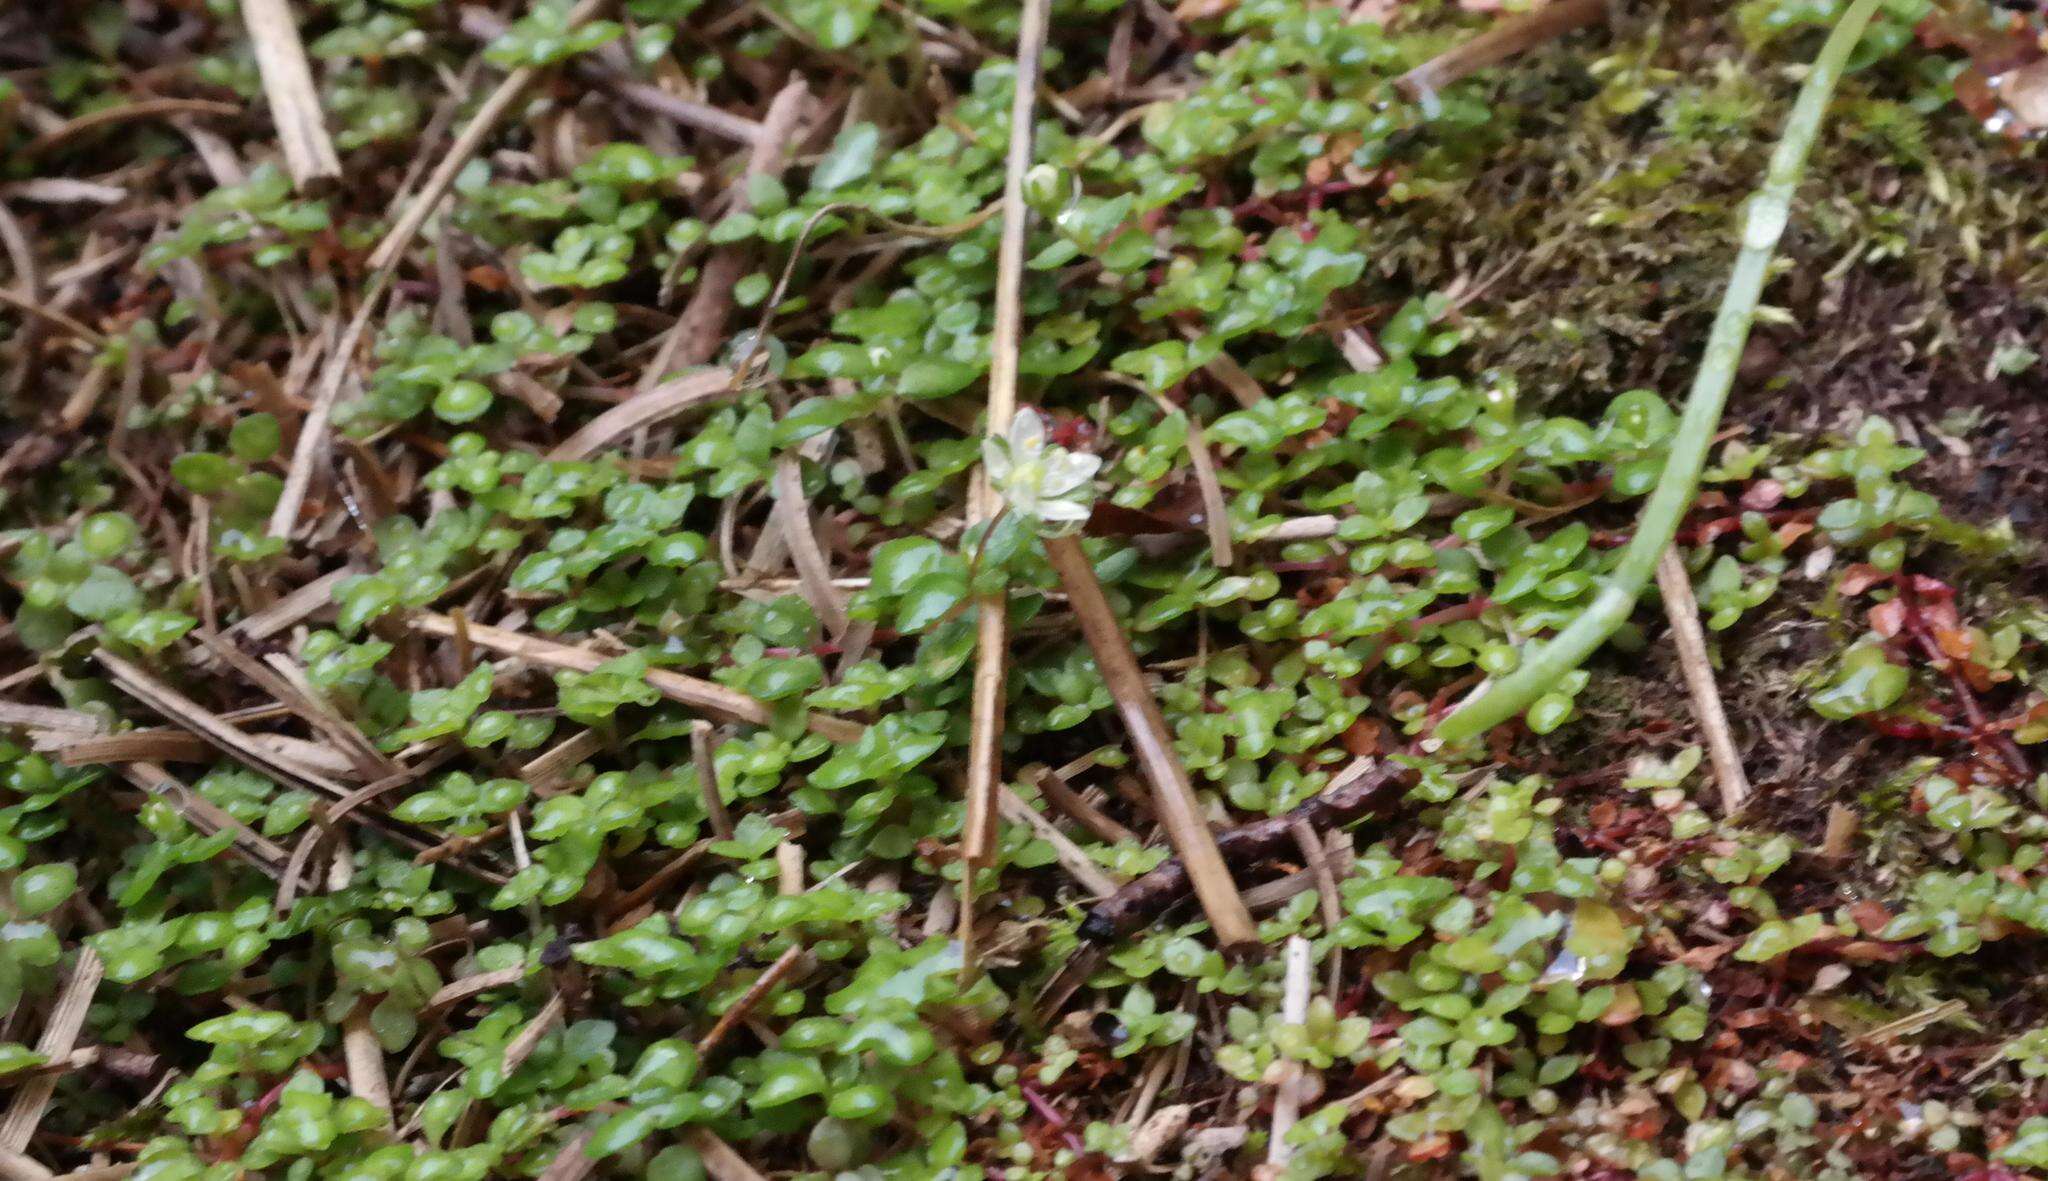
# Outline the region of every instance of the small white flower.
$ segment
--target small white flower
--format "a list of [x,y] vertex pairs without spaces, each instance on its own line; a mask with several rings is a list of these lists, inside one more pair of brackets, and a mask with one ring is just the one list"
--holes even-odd
[[1072,530],[1089,517],[1093,500],[1092,478],[1101,466],[1101,457],[1046,443],[1044,421],[1037,412],[1026,407],[1015,414],[1005,437],[984,440],[983,460],[991,485],[1013,511],[1040,522],[1042,528],[1054,533]]

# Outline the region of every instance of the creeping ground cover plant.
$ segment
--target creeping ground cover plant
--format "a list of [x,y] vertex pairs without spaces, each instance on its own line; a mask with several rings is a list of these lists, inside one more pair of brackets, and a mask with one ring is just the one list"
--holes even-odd
[[161,1181],[1388,1179],[2048,1178],[2048,629],[2038,532],[2048,516],[2048,206],[2035,199],[2048,106],[2048,23],[1985,0],[1744,0],[1740,3],[985,0],[89,0],[0,13],[0,1174]]

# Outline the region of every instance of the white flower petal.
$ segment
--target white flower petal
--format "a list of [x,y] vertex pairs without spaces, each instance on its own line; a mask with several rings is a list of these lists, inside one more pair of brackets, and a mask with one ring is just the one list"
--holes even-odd
[[1052,521],[1084,521],[1091,515],[1091,506],[1070,500],[1048,499],[1039,503],[1037,515],[1041,520]]
[[1049,497],[1069,497],[1086,488],[1089,482],[1087,477],[1067,468],[1058,468],[1048,473],[1040,487],[1042,493]]
[[1014,457],[1022,459],[1043,449],[1045,441],[1044,421],[1036,411],[1028,407],[1019,410],[1015,413],[1007,433],[1007,440]]
[[1092,478],[1101,465],[1100,457],[1091,454],[1057,451],[1046,459],[1047,473],[1040,486],[1045,495],[1064,496],[1085,486]]
[[988,439],[983,441],[982,452],[983,464],[992,483],[999,485],[1007,480],[1012,469],[1011,459],[1006,443],[999,439]]

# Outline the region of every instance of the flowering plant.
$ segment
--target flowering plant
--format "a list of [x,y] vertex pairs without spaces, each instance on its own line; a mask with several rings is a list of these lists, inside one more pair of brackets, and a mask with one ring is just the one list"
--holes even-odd
[[1011,510],[1037,521],[1042,531],[1058,536],[1076,529],[1090,515],[1094,491],[1090,482],[1101,465],[1101,457],[1047,442],[1043,418],[1034,410],[1026,407],[1015,414],[1005,436],[988,438],[983,445],[983,459],[990,483]]

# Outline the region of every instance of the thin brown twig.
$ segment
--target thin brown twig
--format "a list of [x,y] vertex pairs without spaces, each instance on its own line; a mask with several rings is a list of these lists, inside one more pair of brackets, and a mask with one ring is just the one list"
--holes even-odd
[[586,1147],[595,1135],[595,1129],[587,1129],[580,1132],[565,1144],[536,1181],[581,1181],[593,1172],[597,1163],[586,1151]]
[[43,319],[95,347],[104,347],[108,340],[103,334],[61,311],[30,299],[6,288],[0,288],[0,304],[5,304],[25,314]]
[[34,177],[0,186],[0,197],[44,204],[67,205],[81,203],[99,205],[111,205],[127,199],[130,194],[128,190],[120,186],[66,177]]
[[1138,835],[1096,807],[1072,787],[1061,772],[1041,765],[1034,765],[1024,769],[1024,776],[1038,787],[1049,803],[1074,820],[1099,839],[1111,844],[1130,843],[1141,846],[1144,842]]
[[698,1040],[696,1047],[699,1060],[708,1059],[736,1026],[807,957],[806,949],[800,944],[793,944],[780,955],[717,1020],[709,1031]]
[[144,761],[161,763],[176,762],[212,762],[216,756],[213,747],[195,735],[182,730],[154,727],[79,739],[68,732],[39,731],[31,737],[38,749],[55,749],[66,767]]
[[[98,953],[89,946],[81,949],[71,976],[50,1013],[35,1050],[46,1059],[54,1061],[68,1056],[76,1046],[90,1003],[104,977],[104,966]],[[53,1096],[59,1079],[56,1075],[32,1078],[19,1090],[0,1125],[0,1147],[18,1153],[27,1147]]]
[[[1215,378],[1241,407],[1249,409],[1266,400],[1267,395],[1263,387],[1226,352],[1219,352],[1204,365],[1205,371]],[[1200,339],[1204,332],[1200,327],[1191,324],[1184,326],[1183,333],[1190,340]],[[1146,390],[1156,398],[1164,397],[1147,386]]]
[[[202,634],[203,650],[225,663],[290,710],[336,746],[364,781],[373,781],[398,772],[398,766],[376,748],[360,728],[337,713],[302,675],[294,677],[295,667],[279,653],[269,665],[259,663],[230,644]],[[283,669],[276,665],[279,660],[285,661]]]
[[42,286],[33,251],[20,224],[4,201],[0,201],[0,241],[13,267],[21,298],[28,303],[38,303]]
[[1880,1045],[1918,1032],[1931,1026],[1968,1012],[1970,1003],[1958,997],[1931,1006],[1855,1035],[1851,1040],[1854,1044],[1866,1046]]
[[765,1177],[736,1152],[725,1140],[709,1129],[699,1126],[688,1130],[687,1137],[691,1146],[697,1150],[705,1170],[714,1181],[766,1181]]
[[[717,683],[663,669],[649,669],[645,681],[673,701],[717,715],[722,719],[766,726],[773,721],[771,708],[763,701]],[[476,646],[554,668],[588,673],[607,661],[608,656],[586,649],[536,638],[493,626],[471,623],[467,627],[469,638]],[[838,743],[857,740],[866,728],[859,723],[814,711],[807,716],[806,727]],[[453,638],[456,624],[447,616],[423,613],[411,617],[411,629],[425,634]]]
[[1412,100],[1428,102],[1444,89],[1479,70],[1498,63],[1575,30],[1604,22],[1609,14],[1609,0],[1555,0],[1533,11],[1501,19],[1486,31],[1396,78],[1395,87]]
[[523,980],[528,970],[524,962],[507,968],[477,973],[459,978],[444,985],[431,996],[425,1010],[431,1013],[447,1009],[491,990],[516,984]]
[[[1215,835],[1215,844],[1231,862],[1247,868],[1281,855],[1293,844],[1295,821],[1306,823],[1313,832],[1333,829],[1390,806],[1416,777],[1411,769],[1390,759],[1362,759],[1340,772],[1322,793],[1280,816],[1250,822]],[[1185,866],[1178,858],[1162,863],[1092,909],[1079,932],[1094,943],[1108,943],[1159,916],[1186,894],[1191,882]],[[1282,902],[1315,885],[1313,875],[1305,872],[1255,887],[1244,894],[1247,905],[1257,909]]]
[[104,727],[104,723],[94,715],[67,709],[0,700],[0,726],[18,726],[27,728],[77,732],[81,734],[98,734]]
[[108,670],[117,687],[175,723],[199,735],[226,754],[259,773],[297,786],[309,786],[335,797],[345,796],[348,792],[337,783],[293,761],[286,760],[267,747],[134,664],[102,648],[94,655]]
[[[367,260],[372,270],[381,271],[394,267],[482,144],[541,71],[537,67],[523,66],[511,71],[484,101]],[[581,0],[565,17],[564,29],[571,29],[592,18],[609,0]]]
[[[1290,1059],[1282,1061],[1279,1079],[1274,1088],[1274,1101],[1266,1164],[1275,1169],[1284,1169],[1293,1156],[1294,1148],[1287,1136],[1297,1122],[1307,1093],[1306,1064]],[[1297,935],[1289,938],[1284,953],[1284,971],[1281,1022],[1298,1027],[1306,1022],[1313,981],[1313,962],[1312,947],[1307,939]]]
[[286,630],[317,612],[333,605],[333,589],[355,572],[344,568],[322,575],[296,588],[261,610],[248,615],[222,630],[221,638],[229,640],[239,636],[253,641],[262,640]]
[[384,1113],[388,1122],[392,1114],[392,1098],[382,1047],[370,1018],[371,1001],[364,997],[344,1019],[342,1037],[344,1059],[351,1093]]
[[569,770],[604,748],[608,741],[606,735],[598,729],[586,729],[566,739],[531,759],[520,768],[520,778],[530,784],[537,795],[545,796],[559,790],[563,779]]
[[500,1066],[503,1077],[510,1077],[538,1047],[545,1034],[562,1020],[566,1012],[566,1001],[560,991],[554,991],[540,1011],[505,1045]]
[[[1036,101],[1050,0],[1024,0],[1020,17],[1000,227],[985,430],[991,439],[1007,433],[1016,407],[1018,357],[1022,330],[1021,292],[1029,208],[1024,196],[1024,176],[1031,166]],[[969,748],[965,790],[967,808],[960,853],[970,869],[988,864],[994,852],[1007,676],[1007,603],[1001,595],[978,599],[976,661],[971,687]],[[968,521],[992,530],[999,500],[984,469],[977,466],[970,492]],[[972,935],[972,904],[963,905],[960,926],[964,942]],[[971,895],[972,872],[963,878],[963,899]]]
[[736,396],[740,392],[731,371],[721,368],[691,373],[648,387],[598,415],[550,451],[548,458],[557,461],[585,459],[638,431],[690,409]]
[[795,454],[787,453],[778,457],[772,481],[774,503],[771,514],[787,547],[790,559],[797,572],[805,599],[809,602],[830,637],[836,640],[846,632],[850,619],[833,585],[830,565],[817,540],[808,501],[803,492],[799,460]]
[[1320,837],[1300,818],[1292,818],[1290,825],[1291,832],[1315,883],[1319,896],[1319,906],[1326,930],[1333,929],[1342,916],[1342,907],[1338,894],[1337,881]]
[[[751,144],[759,137],[761,124],[757,121],[733,114],[715,106],[690,101],[671,94],[657,86],[621,76],[585,54],[574,60],[573,67],[581,77],[605,87],[625,103],[691,128],[742,144]],[[509,27],[503,18],[480,7],[464,6],[461,11],[460,24],[464,32],[479,40],[494,41]]]
[[340,176],[340,164],[327,131],[320,100],[289,0],[241,0],[240,6],[286,164],[295,184],[302,188],[317,181]]
[[1745,805],[1751,790],[1731,729],[1708,656],[1690,576],[1675,547],[1666,549],[1657,566],[1656,576],[1693,709],[1706,741],[1720,796],[1723,815],[1733,816]]
[[221,807],[196,792],[155,762],[140,759],[120,767],[123,777],[152,795],[164,798],[200,831],[209,834],[224,830],[236,833],[234,848],[269,873],[275,874],[287,863],[289,855],[285,849],[248,826]]
[[1077,537],[1056,537],[1045,540],[1046,553],[1067,594],[1104,681],[1108,685],[1150,786],[1153,805],[1220,942],[1231,949],[1258,945],[1257,931],[1203,816],[1198,798],[1174,747],[1172,736],[1126,636]]
[[1315,875],[1307,870],[1297,870],[1279,878],[1258,884],[1245,891],[1245,907],[1255,915],[1263,915],[1269,911],[1277,911],[1283,903],[1290,903],[1315,887]]
[[612,903],[605,933],[610,935],[637,925],[644,917],[642,910],[655,896],[678,880],[705,855],[711,842],[700,840],[687,847],[651,875],[637,887]]
[[[709,361],[725,338],[725,325],[732,308],[734,286],[744,274],[750,255],[744,246],[734,244],[715,250],[703,265],[691,297],[665,339],[644,380],[656,381],[673,366],[700,364]],[[739,211],[751,207],[750,183],[754,177],[779,174],[785,166],[790,145],[797,135],[798,125],[810,103],[808,85],[800,78],[791,80],[775,95],[761,121],[746,166],[733,191],[732,209]]]
[[205,115],[228,116],[241,114],[244,108],[236,104],[204,99],[182,98],[156,98],[92,111],[64,123],[40,135],[21,149],[19,158],[26,161],[88,131],[131,120],[176,115]]
[[1154,1103],[1172,1069],[1174,1056],[1171,1050],[1162,1047],[1153,1057],[1140,1079],[1137,1091],[1127,1110],[1119,1113],[1117,1121],[1132,1129],[1132,1155],[1142,1162],[1151,1154],[1144,1151],[1147,1127]]
[[1095,898],[1104,898],[1114,894],[1123,885],[1123,879],[1102,867],[1053,823],[1005,785],[999,785],[999,803],[1003,813],[1014,821],[1025,825],[1052,846],[1059,862],[1077,882]]
[[[268,523],[268,536],[288,539],[296,529],[316,464],[329,453],[328,430],[333,410],[346,383],[357,350],[387,288],[390,272],[381,269],[370,279],[358,307],[329,350],[308,411],[302,421],[280,495]],[[331,322],[326,332],[332,336]]]
[[691,724],[691,742],[694,767],[697,773],[708,822],[714,834],[721,840],[731,840],[735,833],[734,823],[723,797],[716,770],[712,724],[698,718]]
[[778,874],[778,893],[788,898],[805,893],[807,868],[803,847],[790,837],[784,837],[778,844],[775,851]]
[[414,855],[413,865],[429,865],[464,855],[481,846],[506,835],[511,828],[510,821],[501,821],[480,832],[455,834],[444,839],[439,843]]
[[316,824],[308,829],[291,851],[283,873],[280,877],[275,902],[276,913],[288,915],[297,892],[299,882],[314,853],[322,843],[339,832],[341,823],[359,809],[437,769],[461,748],[450,744],[433,755],[386,778],[354,790],[323,811],[316,810]]
[[1175,405],[1161,393],[1146,386],[1147,391],[1167,416],[1179,415],[1184,419],[1187,432],[1186,445],[1203,503],[1203,524],[1211,546],[1213,564],[1219,568],[1229,568],[1233,562],[1231,527],[1228,510],[1212,455],[1207,446],[1204,434],[1194,415]]
[[69,396],[59,412],[58,421],[65,430],[75,431],[83,426],[110,385],[113,377],[112,366],[100,363],[90,365]]

